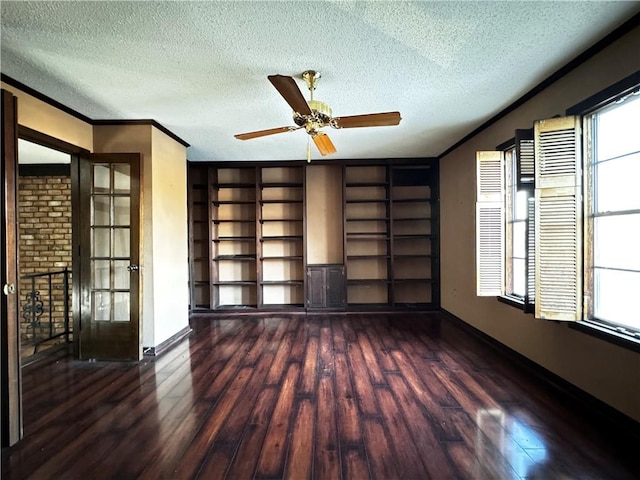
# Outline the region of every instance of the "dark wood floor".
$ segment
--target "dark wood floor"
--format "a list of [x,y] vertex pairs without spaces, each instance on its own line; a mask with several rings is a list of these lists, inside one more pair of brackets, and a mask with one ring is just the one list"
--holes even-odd
[[203,317],[192,320],[193,334],[161,357],[132,364],[82,363],[59,355],[24,368],[25,439],[3,457],[3,479],[217,479],[369,479],[633,479],[639,473],[615,445],[558,393],[546,389],[499,354],[436,314],[354,315],[274,315],[255,317]]

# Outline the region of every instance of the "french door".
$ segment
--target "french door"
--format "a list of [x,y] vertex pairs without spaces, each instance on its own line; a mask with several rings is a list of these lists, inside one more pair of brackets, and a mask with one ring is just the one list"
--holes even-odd
[[139,294],[140,168],[141,154],[92,154],[80,160],[80,268],[80,332],[79,353],[80,359],[113,360],[138,360],[140,355]]

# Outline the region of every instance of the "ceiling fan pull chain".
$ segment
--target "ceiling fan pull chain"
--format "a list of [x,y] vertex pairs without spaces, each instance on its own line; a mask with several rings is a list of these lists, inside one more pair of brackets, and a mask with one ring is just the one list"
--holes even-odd
[[310,137],[308,137],[307,140],[308,140],[307,145],[307,162],[310,163],[311,161],[311,154],[310,141]]

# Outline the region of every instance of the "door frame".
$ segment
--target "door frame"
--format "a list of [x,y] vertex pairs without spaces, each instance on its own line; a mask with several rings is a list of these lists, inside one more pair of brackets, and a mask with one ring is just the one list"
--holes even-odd
[[80,245],[79,224],[80,210],[79,187],[79,163],[81,157],[87,157],[91,154],[88,150],[24,126],[18,125],[18,138],[69,154],[71,158],[70,170],[71,184],[71,207],[72,213],[71,217],[72,229],[72,296],[71,309],[73,325],[73,358],[79,358],[80,309],[79,305],[81,280],[80,271]]
[[0,239],[3,246],[0,279],[0,287],[13,283],[15,290],[10,294],[0,293],[0,363],[1,367],[0,380],[0,446],[4,448],[14,444],[20,440],[23,436],[20,352],[20,341],[18,311],[19,288],[17,210],[18,163],[17,152],[17,98],[9,91],[1,89],[2,99],[2,166],[0,167],[2,188]]

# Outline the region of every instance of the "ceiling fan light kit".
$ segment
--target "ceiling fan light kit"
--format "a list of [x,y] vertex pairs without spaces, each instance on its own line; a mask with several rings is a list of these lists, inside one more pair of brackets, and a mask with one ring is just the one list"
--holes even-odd
[[[293,110],[293,121],[296,126],[280,127],[234,135],[236,139],[244,140],[293,131],[304,128],[313,140],[320,153],[324,156],[332,154],[337,151],[328,135],[320,130],[325,127],[329,126],[336,129],[365,127],[398,125],[401,119],[400,112],[391,112],[367,114],[342,117],[333,117],[331,108],[328,104],[314,99],[314,93],[317,83],[321,77],[320,73],[314,70],[306,70],[301,75],[310,92],[310,100],[306,101],[292,76],[274,75],[267,76],[270,81]],[[310,151],[307,147],[307,161],[310,161]]]

